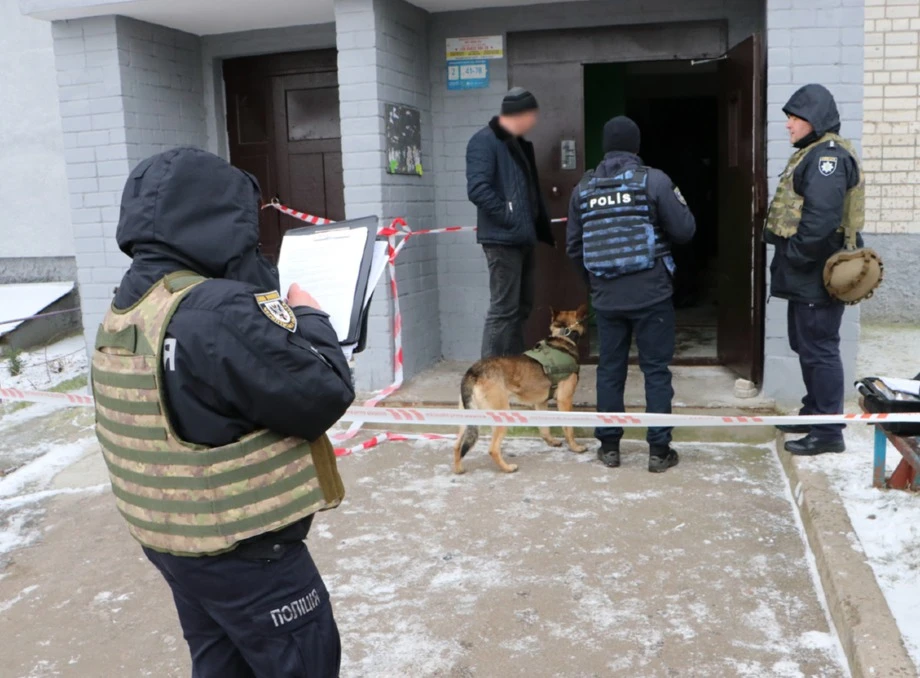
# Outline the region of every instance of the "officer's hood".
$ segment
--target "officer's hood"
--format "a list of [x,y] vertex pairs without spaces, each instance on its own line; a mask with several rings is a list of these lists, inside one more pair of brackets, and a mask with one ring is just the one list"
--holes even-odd
[[810,84],[802,87],[793,94],[783,109],[786,114],[793,115],[809,122],[815,130],[815,137],[819,138],[829,132],[839,132],[841,124],[837,107],[833,96],[829,90],[820,84]]
[[140,163],[130,174],[123,193],[116,239],[121,250],[136,260],[152,254],[164,263],[172,259],[179,267],[209,277],[224,277],[242,259],[256,254],[259,237],[259,209],[260,189],[255,178],[212,154],[195,148],[178,148],[154,156]]

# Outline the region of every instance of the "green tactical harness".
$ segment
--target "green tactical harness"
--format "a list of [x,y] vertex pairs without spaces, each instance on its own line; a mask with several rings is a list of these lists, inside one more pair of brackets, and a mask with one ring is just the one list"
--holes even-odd
[[540,341],[534,349],[525,352],[524,355],[538,362],[543,368],[545,374],[550,379],[551,385],[550,397],[554,396],[559,383],[570,376],[579,372],[579,365],[577,359],[567,352],[563,350],[550,345],[545,341]]

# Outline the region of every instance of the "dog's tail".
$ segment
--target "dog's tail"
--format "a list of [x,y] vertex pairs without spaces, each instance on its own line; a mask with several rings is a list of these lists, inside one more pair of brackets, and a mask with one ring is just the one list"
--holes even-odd
[[[477,441],[479,436],[479,430],[478,426],[462,426],[458,434],[458,444],[460,448],[460,457],[463,458],[470,451]],[[461,388],[460,409],[471,409],[473,394],[473,379],[464,378],[461,384]]]

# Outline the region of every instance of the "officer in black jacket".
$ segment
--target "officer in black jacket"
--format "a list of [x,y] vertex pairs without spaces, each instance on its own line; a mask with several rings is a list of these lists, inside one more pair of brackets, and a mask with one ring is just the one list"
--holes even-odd
[[532,310],[534,295],[534,247],[538,241],[554,245],[550,223],[540,189],[533,146],[523,137],[536,125],[538,105],[534,95],[521,88],[513,88],[503,99],[500,116],[495,117],[469,140],[466,156],[466,166],[468,197],[477,208],[477,242],[482,245],[488,265],[490,280],[490,304],[483,332],[482,357],[521,354],[524,350],[523,327]]
[[[123,194],[117,244],[133,261],[116,292],[113,306],[124,309],[133,305],[162,277],[181,270],[244,284],[200,284],[188,293],[167,326],[162,372],[170,419],[180,439],[210,447],[223,446],[261,428],[314,441],[335,423],[354,399],[348,366],[328,317],[309,294],[293,285],[287,299],[297,318],[295,333],[277,331],[254,297],[256,293],[279,289],[277,270],[259,254],[259,187],[255,178],[207,152],[183,147],[147,159],[132,172]],[[304,543],[312,516],[279,530],[246,540],[224,556],[182,557],[144,549],[170,585],[197,678],[337,676],[341,652],[339,636],[325,586]],[[280,628],[272,623],[271,610],[315,590],[322,599],[308,615]]]
[[[823,283],[823,271],[828,258],[844,246],[844,235],[841,230],[846,195],[861,181],[858,160],[843,146],[848,143],[836,136],[841,126],[838,110],[832,94],[823,86],[811,83],[796,91],[783,109],[792,145],[798,150],[780,181],[781,189],[790,171],[792,193],[786,193],[788,200],[801,200],[800,216],[791,233],[782,233],[783,204],[783,196],[777,195],[764,231],[765,241],[776,248],[771,267],[771,296],[788,300],[788,332],[791,349],[798,355],[806,389],[800,414],[835,414],[844,412],[844,374],[840,351],[840,329],[845,306],[830,297]],[[785,448],[794,454],[807,456],[844,450],[843,425],[791,425],[778,427],[785,432],[809,434],[804,438],[786,443]],[[856,244],[862,247],[861,236]]]
[[[640,130],[631,119],[621,116],[608,121],[603,130],[604,158],[596,170],[587,174],[572,193],[567,228],[567,253],[584,274],[590,287],[600,341],[600,355],[597,376],[598,412],[623,412],[629,352],[633,333],[638,347],[640,366],[645,377],[647,412],[670,413],[673,394],[670,367],[675,347],[675,318],[672,279],[675,269],[669,245],[689,243],[696,230],[695,220],[678,188],[664,172],[644,166],[639,156]],[[678,453],[671,448],[671,428],[649,427],[647,437],[650,448],[649,471],[662,472],[678,463]],[[601,443],[597,456],[609,467],[620,466],[620,441],[624,429],[616,427],[598,427],[594,433]]]

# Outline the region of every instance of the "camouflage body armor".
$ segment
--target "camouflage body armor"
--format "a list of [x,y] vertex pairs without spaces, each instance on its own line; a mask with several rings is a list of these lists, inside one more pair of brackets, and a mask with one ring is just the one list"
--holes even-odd
[[92,383],[96,406],[96,432],[107,464],[117,507],[127,522],[131,535],[145,547],[178,555],[210,555],[232,550],[239,541],[284,527],[318,511],[336,507],[345,495],[330,441],[325,435],[313,443],[264,430],[256,431],[228,445],[213,448],[180,440],[166,415],[162,360],[166,327],[185,294],[204,279],[184,271],[161,279],[136,305],[122,311],[110,308],[98,332],[92,364]]
[[784,239],[795,236],[801,219],[805,199],[794,191],[794,174],[797,167],[816,146],[830,141],[830,147],[838,145],[850,154],[858,164],[859,182],[845,194],[842,222],[838,232],[844,233],[845,243],[844,249],[831,256],[826,263],[823,274],[825,288],[832,297],[847,304],[854,304],[870,297],[881,282],[883,275],[883,263],[877,253],[869,248],[857,248],[858,234],[863,230],[865,217],[865,178],[855,149],[849,141],[834,133],[827,133],[820,139],[794,153],[781,176],[767,216],[765,229]]
[[578,361],[574,356],[564,350],[555,347],[544,341],[540,341],[533,350],[525,351],[524,355],[538,362],[551,382],[550,397],[554,397],[556,389],[559,383],[580,370]]

